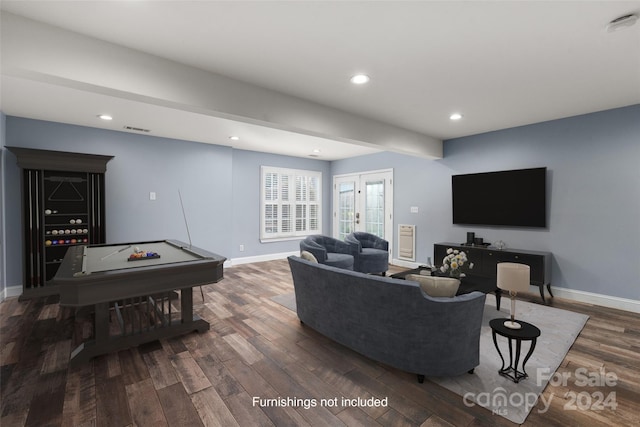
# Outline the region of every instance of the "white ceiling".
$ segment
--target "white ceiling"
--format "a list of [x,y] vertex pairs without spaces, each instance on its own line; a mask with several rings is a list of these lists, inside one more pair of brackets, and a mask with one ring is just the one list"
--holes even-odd
[[[640,1],[373,1],[369,2],[299,1],[2,1],[1,10],[289,95],[442,140],[640,103],[640,24],[613,33],[606,30],[607,23],[623,14],[640,13]],[[122,124],[151,128],[153,135],[234,146],[238,148],[307,157],[313,148],[321,148],[320,158],[331,160],[379,151],[386,148],[360,144],[352,144],[245,123],[207,116],[175,108],[160,107],[134,100],[3,75],[2,108],[5,114],[122,130]],[[81,120],[82,115],[108,103],[120,124],[95,123],[95,116]],[[348,82],[350,76],[360,71],[371,76],[371,83],[356,88]],[[453,112],[463,113],[463,119],[454,123],[447,118]],[[228,140],[228,135],[246,132],[238,143]],[[192,126],[170,126],[178,120]]]

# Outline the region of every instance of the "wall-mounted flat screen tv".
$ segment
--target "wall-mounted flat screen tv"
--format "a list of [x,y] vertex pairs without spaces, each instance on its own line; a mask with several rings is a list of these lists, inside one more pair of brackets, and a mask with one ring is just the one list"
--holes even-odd
[[458,175],[452,177],[453,224],[509,226],[530,227],[546,227],[546,168],[533,168],[529,169],[512,170]]

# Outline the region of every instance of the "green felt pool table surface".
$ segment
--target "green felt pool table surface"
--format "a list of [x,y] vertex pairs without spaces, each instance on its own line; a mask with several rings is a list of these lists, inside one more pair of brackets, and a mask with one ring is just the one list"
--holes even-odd
[[[110,245],[88,246],[84,246],[83,261],[82,271],[86,274],[108,271],[155,266],[160,266],[173,263],[196,261],[205,258],[203,255],[189,250],[187,245],[182,245],[175,241],[156,241],[152,242]],[[133,253],[136,248],[146,252],[153,252],[158,254],[161,258],[143,258],[129,261],[129,256]]]

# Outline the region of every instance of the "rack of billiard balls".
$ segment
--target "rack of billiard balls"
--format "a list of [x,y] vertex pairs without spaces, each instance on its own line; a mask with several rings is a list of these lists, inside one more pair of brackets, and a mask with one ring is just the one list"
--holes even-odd
[[88,243],[88,239],[86,238],[74,238],[70,239],[58,239],[48,240],[50,239],[45,240],[45,246],[49,247],[52,246],[62,245],[69,244],[77,244]]
[[160,255],[158,253],[150,251],[146,251],[141,249],[137,247],[135,247],[133,253],[130,254],[128,260],[129,261],[145,260],[154,259],[160,258]]

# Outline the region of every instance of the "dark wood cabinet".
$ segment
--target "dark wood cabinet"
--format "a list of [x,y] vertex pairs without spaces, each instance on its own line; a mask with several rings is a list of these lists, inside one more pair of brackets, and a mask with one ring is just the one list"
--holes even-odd
[[470,262],[474,263],[474,269],[465,271],[467,275],[479,276],[496,280],[497,270],[497,264],[503,262],[511,262],[525,264],[530,266],[531,284],[539,286],[541,298],[545,301],[544,290],[545,284],[550,295],[553,296],[550,289],[551,277],[551,265],[552,255],[550,252],[534,251],[515,249],[507,249],[501,250],[493,247],[471,246],[446,242],[434,244],[434,252],[435,264],[439,267],[449,248],[465,251]]
[[113,157],[108,156],[29,149],[17,147],[6,147],[16,156],[18,164],[22,170],[22,198],[24,273],[22,298],[52,295],[59,293],[57,287],[49,283],[56,273],[69,247],[77,245],[105,243],[105,188],[104,177],[107,162]]

